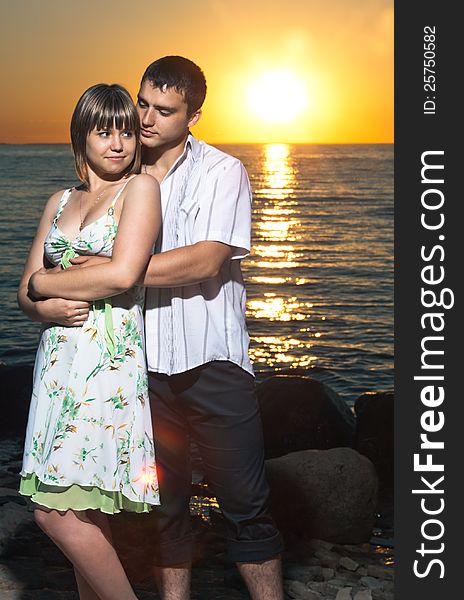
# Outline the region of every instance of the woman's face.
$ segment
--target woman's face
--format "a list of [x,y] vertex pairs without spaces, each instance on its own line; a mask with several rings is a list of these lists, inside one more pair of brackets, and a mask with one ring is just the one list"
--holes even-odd
[[115,175],[122,174],[129,168],[133,161],[138,141],[133,131],[127,130],[120,130],[113,127],[112,129],[93,130],[87,135],[86,150],[86,154],[88,166],[98,175]]

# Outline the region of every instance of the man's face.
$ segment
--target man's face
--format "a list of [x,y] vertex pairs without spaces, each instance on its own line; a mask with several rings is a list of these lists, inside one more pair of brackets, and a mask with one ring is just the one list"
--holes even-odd
[[171,147],[180,142],[187,136],[189,128],[197,122],[201,114],[199,110],[193,115],[188,115],[188,108],[183,96],[173,88],[163,90],[153,86],[147,79],[142,84],[138,94],[137,105],[136,105],[140,120],[141,128],[141,143],[148,148]]

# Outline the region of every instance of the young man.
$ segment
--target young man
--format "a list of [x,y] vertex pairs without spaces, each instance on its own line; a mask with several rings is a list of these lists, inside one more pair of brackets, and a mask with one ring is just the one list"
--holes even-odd
[[253,600],[283,600],[280,568],[281,538],[267,510],[268,489],[264,473],[264,458],[261,425],[255,393],[252,367],[248,357],[248,336],[245,323],[245,292],[239,261],[250,251],[251,193],[246,171],[238,160],[194,138],[188,130],[198,122],[206,92],[205,78],[199,67],[185,57],[169,56],[155,61],[144,73],[136,103],[141,122],[142,170],[154,176],[160,183],[163,219],[162,233],[144,279],[147,288],[146,317],[146,340],[157,465],[160,478],[159,541],[156,572],[163,600],[183,600],[189,598],[192,543],[189,514],[191,471],[189,467],[189,440],[191,435],[200,452],[211,491],[217,496],[225,520],[229,558],[236,562]]

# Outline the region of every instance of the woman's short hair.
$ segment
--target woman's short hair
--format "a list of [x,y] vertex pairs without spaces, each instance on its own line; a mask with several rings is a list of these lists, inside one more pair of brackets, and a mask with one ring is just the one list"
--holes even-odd
[[133,131],[137,141],[135,156],[125,175],[136,173],[140,172],[141,158],[141,146],[139,142],[140,132],[140,123],[137,111],[129,93],[125,88],[117,84],[98,84],[91,87],[84,92],[77,103],[72,116],[70,129],[72,146],[74,154],[76,172],[80,180],[89,185],[86,150],[87,136],[93,130],[111,129],[114,127],[119,130]]

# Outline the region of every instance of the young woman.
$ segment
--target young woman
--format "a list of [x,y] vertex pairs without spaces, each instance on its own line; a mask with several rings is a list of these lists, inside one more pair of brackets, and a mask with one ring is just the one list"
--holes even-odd
[[[142,316],[143,292],[136,284],[148,263],[160,225],[159,184],[149,174],[136,175],[140,167],[139,120],[128,91],[117,85],[99,84],[88,89],[78,101],[71,122],[71,136],[77,174],[82,183],[79,187],[58,192],[48,200],[26,263],[18,294],[18,301],[23,311],[36,321],[54,321],[44,325],[36,358],[31,406],[26,436],[20,491],[35,501],[35,520],[73,562],[81,600],[133,600],[135,596],[111,542],[106,515],[124,510],[145,512],[159,502],[147,385]],[[111,257],[111,261],[86,268],[68,269],[72,256],[97,254]]]

